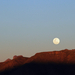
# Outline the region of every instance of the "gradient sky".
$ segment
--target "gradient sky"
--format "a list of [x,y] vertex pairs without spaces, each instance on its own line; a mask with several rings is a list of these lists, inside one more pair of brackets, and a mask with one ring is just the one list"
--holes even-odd
[[[22,55],[26,57],[28,57],[32,56],[36,53],[38,52],[49,51],[57,50],[68,49],[75,49],[75,0],[0,0],[0,61],[3,61],[7,59],[7,58],[11,58],[15,55]],[[60,44],[56,45],[53,44],[53,40],[56,36],[57,37],[60,39]]]

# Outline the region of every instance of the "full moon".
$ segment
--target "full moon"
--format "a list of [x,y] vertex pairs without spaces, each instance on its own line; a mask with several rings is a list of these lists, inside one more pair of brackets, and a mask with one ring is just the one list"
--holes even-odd
[[60,42],[59,38],[54,38],[53,41],[54,44],[59,44]]

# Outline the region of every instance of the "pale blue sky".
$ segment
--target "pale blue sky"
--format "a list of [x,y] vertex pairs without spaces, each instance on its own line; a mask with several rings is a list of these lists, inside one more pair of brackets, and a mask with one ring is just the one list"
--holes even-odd
[[[75,47],[75,0],[0,0],[0,61],[3,61],[7,59],[7,58],[11,58],[15,55],[21,55],[29,57],[33,55],[38,52],[48,51],[57,50],[61,50],[66,48],[69,49],[74,49]],[[52,43],[54,37],[58,37],[61,41],[59,45],[54,45],[53,42]]]

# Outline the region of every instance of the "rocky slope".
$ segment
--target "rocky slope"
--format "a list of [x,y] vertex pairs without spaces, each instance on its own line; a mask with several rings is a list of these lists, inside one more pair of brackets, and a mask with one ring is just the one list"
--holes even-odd
[[7,59],[6,61],[2,63],[1,61],[0,66],[0,72],[8,70],[10,70],[17,67],[22,65],[26,63],[24,62],[29,58],[27,57],[19,56],[15,57],[15,55],[11,61],[11,59]]

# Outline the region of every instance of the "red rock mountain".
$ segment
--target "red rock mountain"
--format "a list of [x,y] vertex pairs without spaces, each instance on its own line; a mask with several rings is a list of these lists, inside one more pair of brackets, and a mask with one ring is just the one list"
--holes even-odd
[[2,63],[1,61],[0,66],[0,72],[3,71],[15,68],[16,67],[20,66],[24,64],[25,64],[25,62],[28,58],[29,57],[24,57],[20,55],[21,56],[15,56],[17,57],[14,56],[12,60],[9,61],[8,59],[4,62]]
[[46,52],[37,53],[25,62],[28,63],[32,62],[41,63],[51,63],[49,62],[56,63],[63,63],[70,64],[68,63],[75,64],[75,50],[74,49],[72,50],[65,49],[65,50],[58,51]]
[[8,59],[3,62],[6,62],[10,61],[12,60],[8,58]]
[[14,56],[12,60],[9,59],[7,62],[0,63],[0,72],[8,70],[10,70],[19,66],[21,66],[27,63],[33,63],[31,62],[40,63],[58,63],[71,64],[69,63],[74,64],[75,64],[75,49],[70,50],[66,49],[65,50],[57,51],[43,52],[37,53],[33,56],[29,58],[27,57],[23,57],[22,55],[18,56]]

